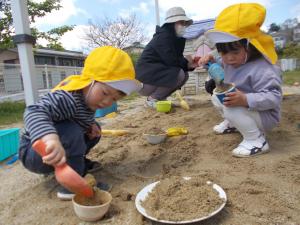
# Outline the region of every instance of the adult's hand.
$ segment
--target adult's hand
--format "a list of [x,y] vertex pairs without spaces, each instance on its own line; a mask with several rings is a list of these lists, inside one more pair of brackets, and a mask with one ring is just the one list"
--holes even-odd
[[213,56],[211,55],[207,55],[202,57],[198,60],[198,63],[197,61],[198,66],[203,66],[207,64],[209,62],[215,62],[215,60]]
[[190,69],[194,69],[199,66],[198,65],[198,64],[196,60],[196,56],[192,55],[188,55],[184,57],[188,60],[188,68]]

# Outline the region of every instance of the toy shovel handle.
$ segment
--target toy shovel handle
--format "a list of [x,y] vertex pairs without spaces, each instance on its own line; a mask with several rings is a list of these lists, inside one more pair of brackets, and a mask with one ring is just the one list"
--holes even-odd
[[182,101],[183,99],[179,91],[176,91],[176,95],[179,100]]
[[41,156],[42,156],[42,157],[47,155],[46,148],[46,144],[40,139],[36,141],[35,141],[32,146],[35,151]]

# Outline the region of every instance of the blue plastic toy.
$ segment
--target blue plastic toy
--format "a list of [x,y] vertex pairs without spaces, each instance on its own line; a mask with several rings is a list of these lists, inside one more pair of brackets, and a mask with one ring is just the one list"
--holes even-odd
[[98,109],[96,110],[95,115],[96,118],[103,117],[108,114],[114,112],[118,111],[117,110],[117,103],[115,102],[109,107]]
[[210,62],[206,65],[208,65],[208,73],[209,77],[213,79],[216,83],[218,85],[222,84],[224,80],[224,71],[222,67],[222,66],[217,63],[212,63]]

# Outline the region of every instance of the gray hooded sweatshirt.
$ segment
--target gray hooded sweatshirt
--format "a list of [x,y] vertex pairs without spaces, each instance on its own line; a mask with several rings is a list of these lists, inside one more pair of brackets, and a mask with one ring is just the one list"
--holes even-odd
[[280,119],[280,110],[282,98],[282,94],[281,85],[282,81],[281,76],[281,72],[280,68],[276,65],[270,64],[265,58],[261,57],[261,58],[249,62],[236,68],[232,66],[224,64],[224,68],[225,76],[224,81],[227,83],[234,83],[237,89],[245,93],[248,101],[249,110],[258,111],[262,120],[262,124],[265,130],[269,130],[275,127],[279,123]]

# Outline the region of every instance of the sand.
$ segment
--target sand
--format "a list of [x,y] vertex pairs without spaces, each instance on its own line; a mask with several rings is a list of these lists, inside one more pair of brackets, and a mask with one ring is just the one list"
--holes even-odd
[[95,188],[94,191],[94,196],[90,198],[85,197],[80,195],[76,195],[74,198],[75,202],[81,205],[86,206],[98,206],[104,204],[105,204],[110,201],[111,198],[107,198],[109,197],[103,193],[106,193],[97,188]]
[[179,221],[187,221],[196,220],[208,216],[220,208],[224,204],[225,200],[220,198],[218,192],[213,187],[211,183],[199,176],[197,177],[172,177],[161,180],[152,190],[147,196],[145,200],[140,202],[141,204],[149,215],[160,220],[170,221],[174,222]]
[[[206,95],[200,97],[196,100],[190,100],[192,110],[186,111],[180,108],[176,108],[168,114],[156,112],[142,107],[143,100],[121,106],[123,117],[118,116],[113,119],[105,120],[104,129],[126,129],[133,131],[131,135],[103,137],[100,143],[88,154],[91,159],[99,161],[102,165],[102,169],[92,174],[100,181],[111,183],[113,187],[112,191],[113,201],[108,213],[102,220],[92,224],[111,225],[150,225],[157,224],[146,219],[137,212],[134,203],[135,196],[146,185],[170,176],[201,176],[220,185],[227,192],[228,201],[224,209],[217,215],[210,219],[194,225],[223,224],[228,225],[251,224],[300,224],[300,130],[296,127],[300,120],[300,95],[290,96],[283,100],[282,120],[281,125],[268,134],[268,138],[271,149],[270,153],[251,158],[234,158],[231,154],[232,149],[241,141],[241,137],[238,133],[226,135],[215,135],[212,131],[213,126],[222,121],[221,117],[216,113]],[[53,177],[46,178],[26,171],[18,161],[10,167],[1,164],[0,173],[0,224],[24,224],[63,225],[86,224],[76,217],[73,211],[71,202],[59,201],[56,197],[56,190],[57,184]],[[157,145],[150,145],[143,139],[142,134],[153,126],[165,130],[170,127],[178,126],[187,128],[189,132],[187,135],[168,138],[165,143]]]

